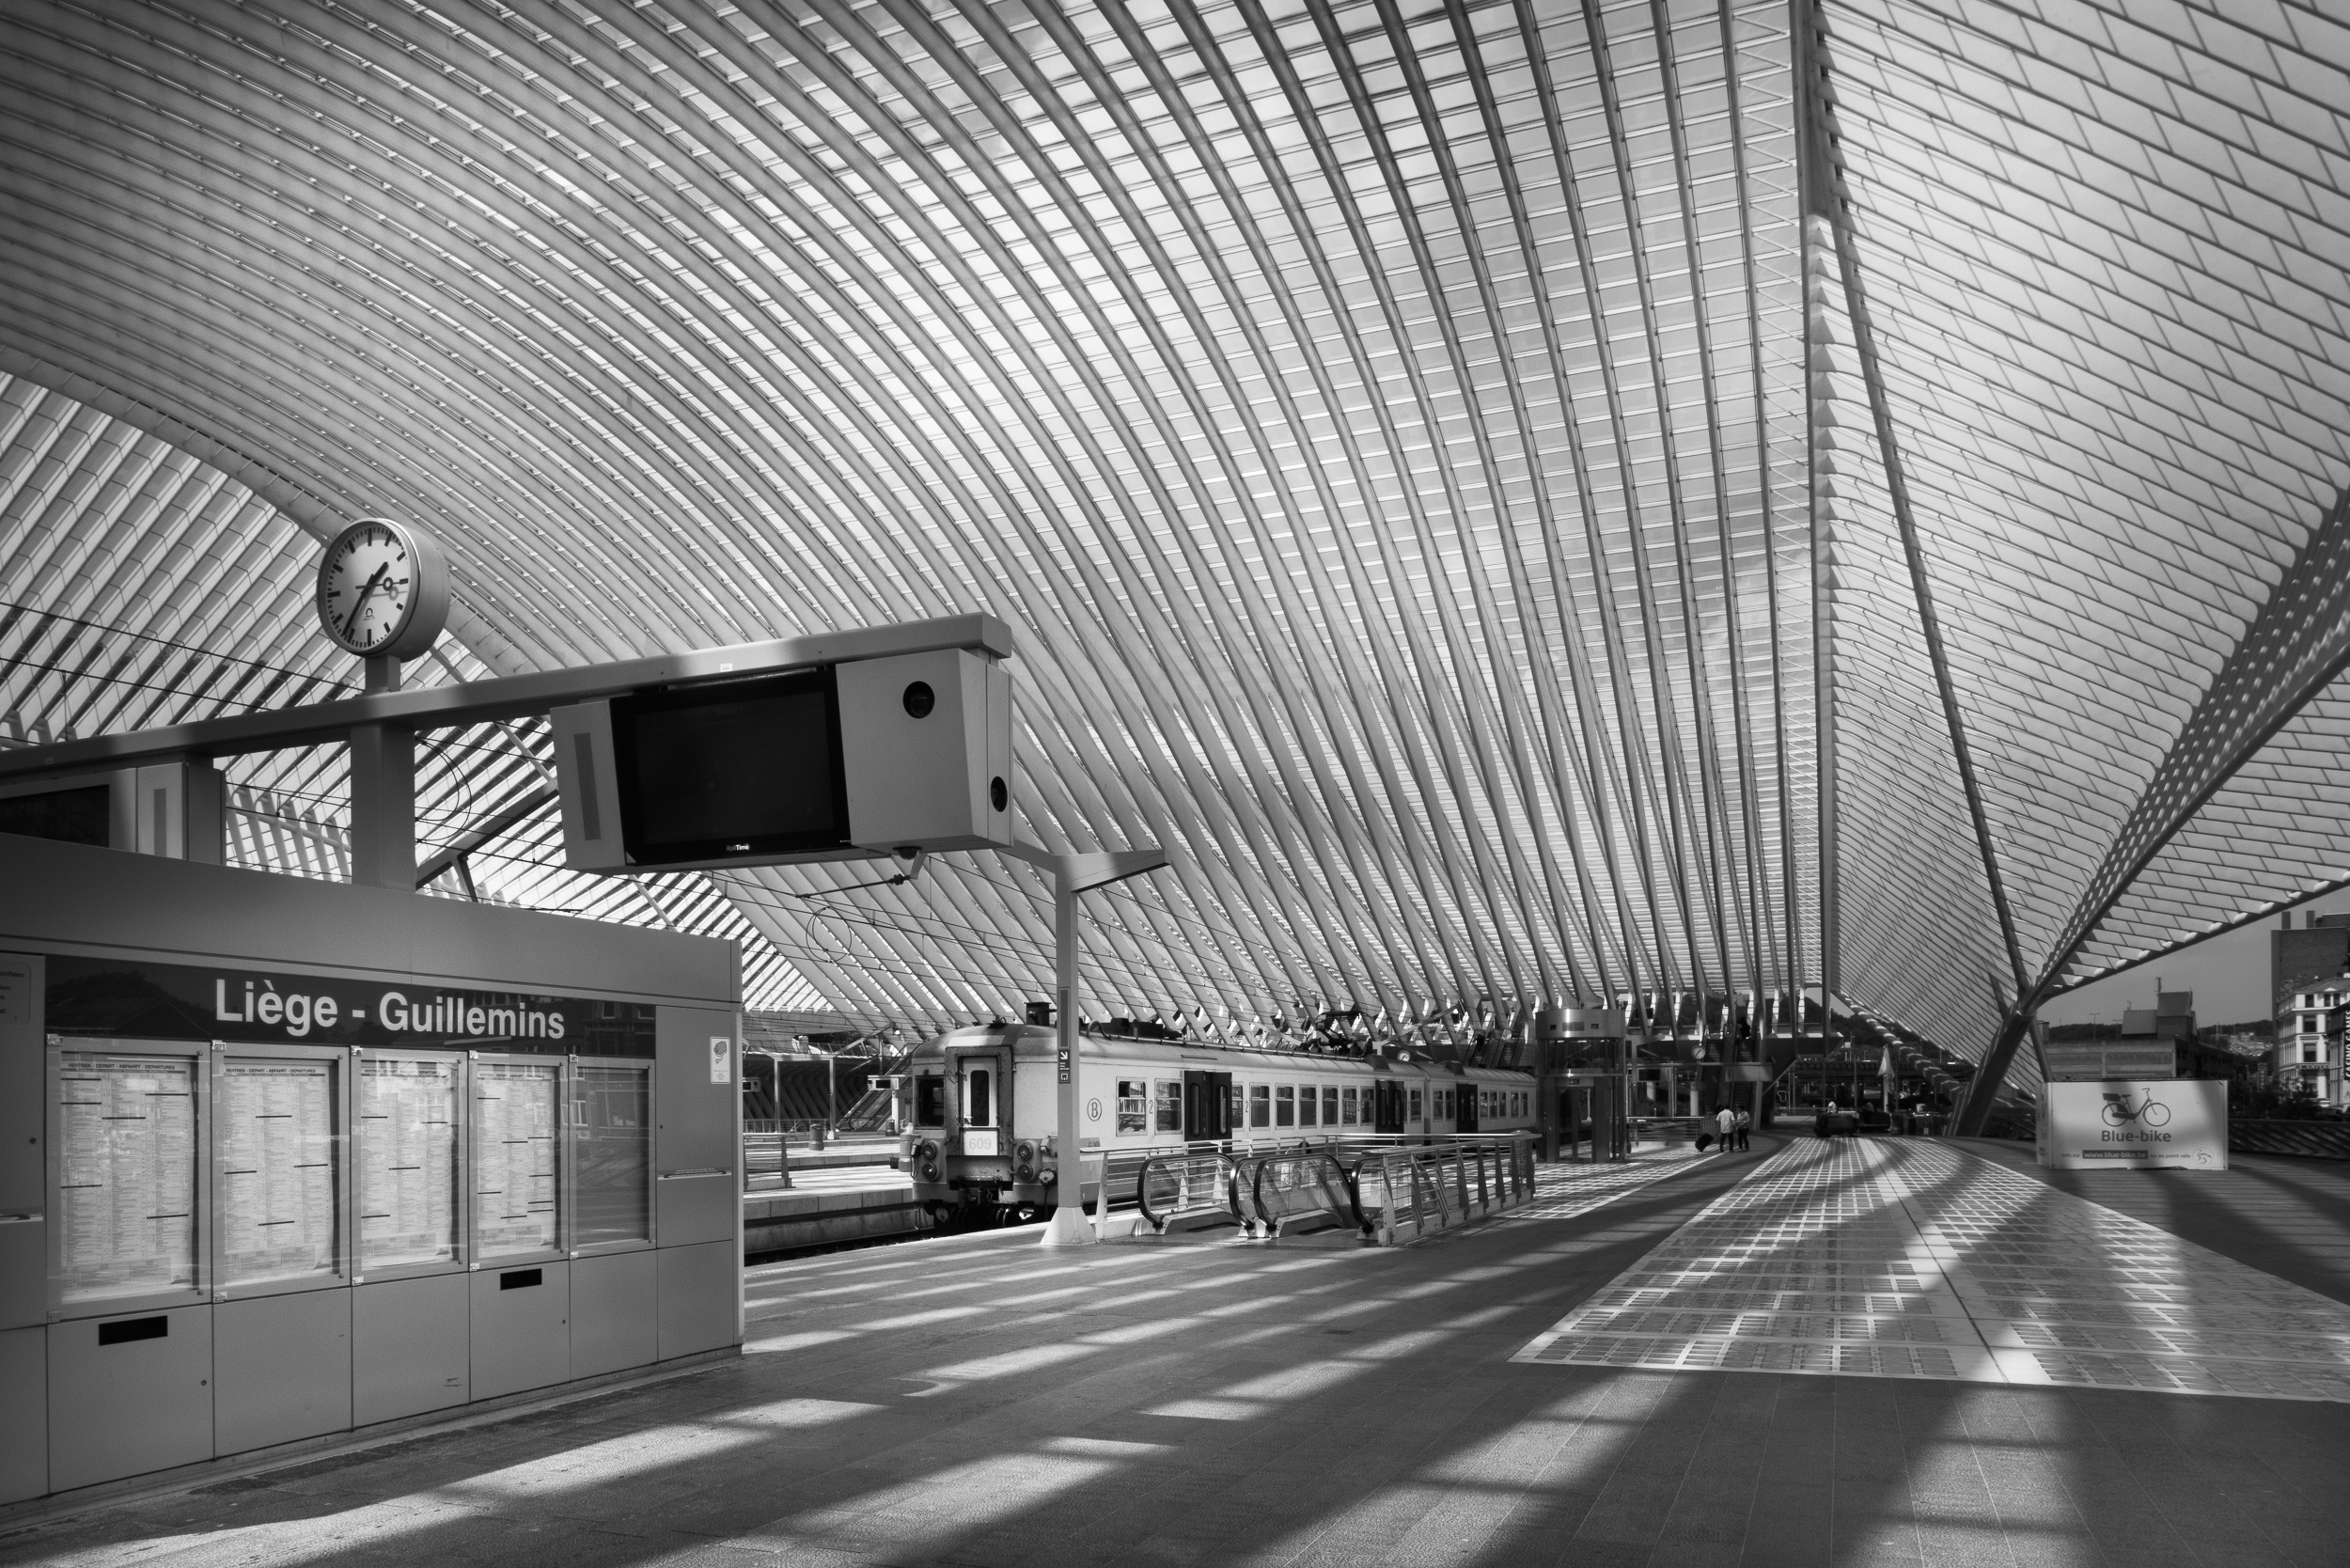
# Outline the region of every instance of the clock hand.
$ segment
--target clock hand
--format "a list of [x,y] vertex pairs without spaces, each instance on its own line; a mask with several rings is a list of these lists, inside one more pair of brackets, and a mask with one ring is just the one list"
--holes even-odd
[[346,639],[350,637],[353,626],[360,611],[389,570],[390,563],[386,561],[378,567],[359,594],[344,622],[340,635]]

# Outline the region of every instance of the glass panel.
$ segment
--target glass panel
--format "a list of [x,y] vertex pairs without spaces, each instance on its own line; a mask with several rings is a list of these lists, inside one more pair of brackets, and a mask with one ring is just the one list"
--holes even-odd
[[59,1055],[58,1213],[61,1298],[69,1303],[195,1287],[196,1160],[194,1059],[69,1052]]
[[1358,1104],[1356,1088],[1349,1085],[1340,1090],[1340,1120],[1342,1124],[1353,1125],[1358,1123]]
[[1117,1134],[1142,1133],[1148,1131],[1148,1083],[1142,1080],[1120,1080],[1118,1087],[1117,1120],[1116,1128]]
[[215,1240],[222,1285],[331,1277],[337,1273],[339,1192],[337,1168],[336,1062],[230,1057],[222,1063],[214,1118],[220,1155],[219,1228]]
[[476,1062],[474,1069],[474,1204],[478,1256],[485,1258],[552,1249],[557,1246],[556,1141],[557,1067],[553,1064]]
[[1299,1090],[1297,1108],[1299,1124],[1305,1126],[1315,1126],[1318,1121],[1319,1092],[1318,1088],[1308,1085]]
[[460,1065],[454,1061],[368,1058],[362,1062],[358,1076],[358,1181],[361,1271],[456,1260]]
[[1409,1090],[1408,1121],[1417,1121],[1422,1119],[1422,1090],[1417,1087]]
[[1275,1100],[1275,1125],[1279,1126],[1295,1126],[1295,1093],[1292,1086],[1284,1085],[1277,1087]]
[[916,1077],[915,1087],[915,1123],[919,1126],[943,1126],[945,1122],[945,1083],[943,1077],[935,1075],[921,1075]]
[[1180,1081],[1161,1081],[1156,1084],[1156,1131],[1181,1133],[1183,1126],[1183,1088]]
[[574,1197],[574,1247],[615,1242],[650,1239],[650,1175],[648,1072],[643,1068],[586,1066],[576,1069],[572,1166]]
[[1322,1090],[1322,1121],[1324,1125],[1340,1125],[1340,1099],[1339,1089],[1334,1086],[1324,1086]]
[[966,1125],[983,1127],[993,1125],[991,1096],[991,1074],[985,1068],[969,1071],[966,1081],[968,1108],[964,1120]]
[[1267,1127],[1270,1123],[1270,1104],[1269,1086],[1258,1085],[1250,1087],[1248,1090],[1250,1114],[1249,1124],[1252,1128]]

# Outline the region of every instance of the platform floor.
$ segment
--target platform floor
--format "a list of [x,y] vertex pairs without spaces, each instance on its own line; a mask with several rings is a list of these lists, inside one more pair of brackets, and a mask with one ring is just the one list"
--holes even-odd
[[1048,1254],[1016,1231],[807,1260],[752,1271],[755,1346],[739,1361],[523,1417],[92,1511],[0,1539],[0,1562],[74,1564],[2343,1564],[2350,1548],[2350,1405],[1919,1379],[1683,1372],[1512,1362],[1512,1355],[1671,1238],[1774,1151],[1760,1137],[1754,1155],[1696,1158],[1585,1212],[1506,1221],[1408,1249],[1343,1252],[1116,1247]]

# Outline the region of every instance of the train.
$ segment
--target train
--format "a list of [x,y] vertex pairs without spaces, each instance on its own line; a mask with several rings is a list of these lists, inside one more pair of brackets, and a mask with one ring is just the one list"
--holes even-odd
[[[1087,1034],[1078,1041],[1080,1148],[1108,1152],[1128,1180],[1147,1154],[1380,1137],[1387,1141],[1432,1142],[1460,1134],[1517,1132],[1535,1126],[1534,1081],[1525,1069],[1470,1066],[1402,1054],[1356,1058]],[[909,1054],[897,1086],[901,1166],[911,1173],[915,1198],[932,1225],[1023,1223],[1047,1215],[1058,1202],[1062,1165],[1057,1140],[1058,1035],[1051,1027],[1005,1024],[965,1027],[931,1038]],[[1095,1182],[1082,1182],[1082,1201],[1090,1206],[1099,1197]]]

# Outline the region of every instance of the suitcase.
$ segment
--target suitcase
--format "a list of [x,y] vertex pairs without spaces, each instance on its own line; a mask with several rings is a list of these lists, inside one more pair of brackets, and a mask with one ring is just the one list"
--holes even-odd
[[1706,1152],[1715,1140],[1712,1134],[1699,1134],[1695,1140],[1695,1146],[1698,1152]]

